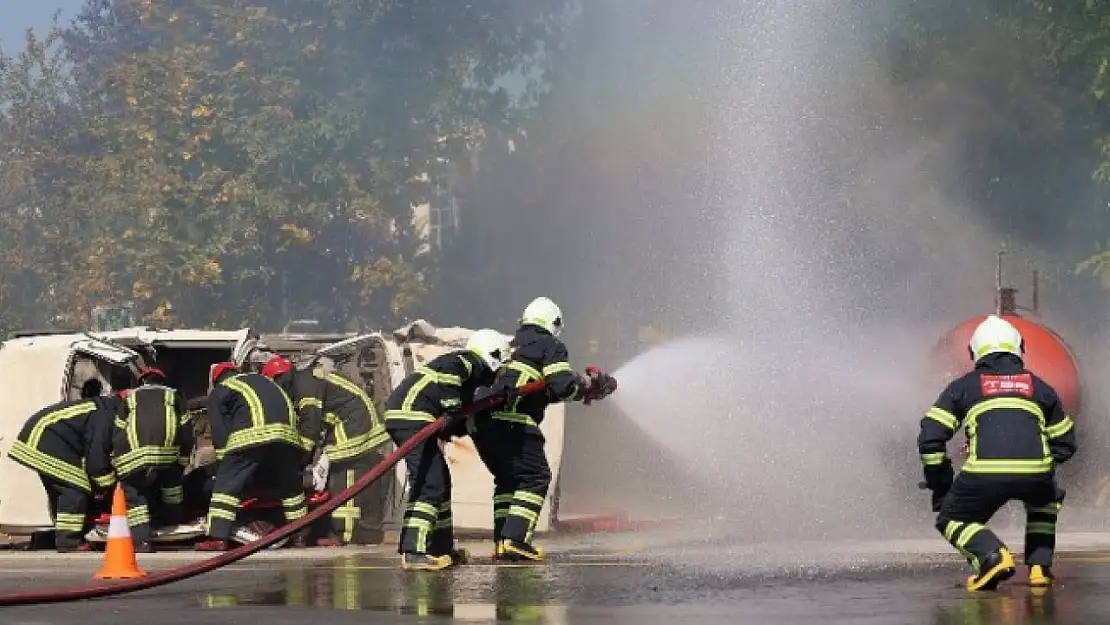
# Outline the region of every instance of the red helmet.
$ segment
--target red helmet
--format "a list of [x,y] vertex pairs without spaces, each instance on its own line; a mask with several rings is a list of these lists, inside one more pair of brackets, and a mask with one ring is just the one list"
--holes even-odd
[[238,367],[232,362],[226,361],[228,362],[219,362],[210,366],[210,380],[214,385],[224,373],[231,371],[238,371]]
[[167,375],[160,369],[151,367],[140,369],[139,377],[139,381],[142,381],[149,377],[156,377],[165,380]]
[[261,370],[261,374],[267,378],[274,379],[278,376],[293,370],[293,365],[291,361],[280,355],[273,355],[265,363]]

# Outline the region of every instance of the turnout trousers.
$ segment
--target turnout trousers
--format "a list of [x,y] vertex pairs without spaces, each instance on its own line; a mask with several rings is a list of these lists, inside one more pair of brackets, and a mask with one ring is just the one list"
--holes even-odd
[[[454,547],[453,523],[451,505],[452,490],[450,470],[439,446],[439,439],[433,436],[409,452],[404,459],[407,467],[408,501],[403,517],[398,553],[426,554],[434,556],[449,555]],[[397,446],[402,445],[429,423],[387,418],[386,425],[388,433]]]
[[147,542],[151,539],[155,522],[160,526],[180,524],[183,519],[183,467],[178,464],[145,467],[120,478],[127,504],[127,518],[133,542],[137,544]]
[[976,572],[985,557],[1005,546],[1001,541],[986,525],[996,512],[1009,501],[1018,500],[1024,502],[1026,513],[1025,538],[1025,565],[1051,566],[1055,547],[1057,516],[1065,496],[1065,491],[1057,487],[1052,474],[1026,475],[1000,474],[971,474],[962,472],[957,475],[937,517],[936,527],[950,544],[963,554]]
[[212,538],[226,541],[230,538],[238,513],[242,497],[249,487],[261,481],[274,486],[280,499],[285,521],[290,522],[304,517],[307,513],[300,466],[303,453],[299,448],[286,443],[276,442],[227,453],[219,463],[214,480],[207,521],[207,534]]
[[49,511],[53,521],[55,532],[55,544],[57,548],[74,548],[83,542],[87,524],[89,502],[91,497],[89,493],[72,485],[40,473],[40,478],[48,498]]
[[494,541],[510,540],[531,545],[534,530],[545,501],[552,478],[544,447],[545,438],[538,426],[491,418],[482,421],[470,434],[481,460],[494,477]]

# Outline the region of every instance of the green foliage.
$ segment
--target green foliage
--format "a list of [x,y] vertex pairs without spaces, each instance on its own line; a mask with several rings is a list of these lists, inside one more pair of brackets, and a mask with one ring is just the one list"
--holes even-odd
[[[506,73],[526,70],[566,8],[555,0],[467,2],[332,0],[190,0],[157,2],[119,1],[90,3],[91,27],[70,33],[72,73],[64,72],[65,49],[50,52],[32,37],[23,56],[3,59],[4,141],[26,157],[0,184],[21,210],[42,205],[44,216],[3,233],[33,243],[23,256],[8,258],[0,290],[25,281],[18,272],[31,270],[50,288],[33,298],[45,314],[81,324],[98,304],[134,299],[155,325],[281,325],[283,312],[354,328],[395,323],[419,311],[428,291],[428,262],[412,220],[413,206],[427,201],[442,180],[442,161],[480,147],[486,132],[508,124],[510,100],[491,83]],[[48,41],[58,44],[62,32],[55,28]]]
[[[346,328],[387,327],[418,315],[471,325],[512,326],[517,307],[536,295],[580,294],[580,302],[626,302],[628,310],[596,305],[628,327],[680,322],[646,317],[645,294],[621,280],[628,268],[596,262],[616,257],[658,277],[655,291],[684,292],[671,264],[693,262],[677,253],[685,240],[713,241],[718,225],[674,209],[703,186],[713,141],[703,131],[715,113],[708,77],[690,73],[718,62],[653,38],[668,26],[689,36],[712,2],[683,9],[658,1],[633,17],[613,3],[564,0],[171,0],[92,0],[76,26],[28,37],[23,51],[0,56],[0,329],[46,323],[87,324],[94,308],[133,300],[148,322],[160,325],[279,327],[294,317]],[[966,147],[957,173],[970,201],[1011,230],[1086,244],[1075,247],[1077,260],[1109,236],[1104,185],[1110,181],[1110,130],[1105,121],[1110,79],[1110,9],[1106,3],[1057,0],[928,0],[903,11],[885,43],[897,104],[924,138],[959,132]],[[413,207],[432,200],[449,184],[462,203],[462,231],[446,248],[427,254]],[[1110,262],[1101,253],[1079,267],[1110,283]],[[495,86],[509,74],[529,83],[519,100]],[[585,256],[567,241],[605,242],[606,249]],[[1054,215],[1069,216],[1053,227],[1040,227]],[[700,268],[710,282],[720,267]]]

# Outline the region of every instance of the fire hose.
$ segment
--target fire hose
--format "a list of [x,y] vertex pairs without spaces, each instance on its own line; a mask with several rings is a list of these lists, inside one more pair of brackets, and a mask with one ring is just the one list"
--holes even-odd
[[[142,578],[104,584],[21,592],[0,595],[0,606],[12,606],[57,603],[98,598],[140,591],[188,579],[233,564],[294,534],[341,506],[384,475],[417,446],[436,434],[444,427],[446,415],[441,415],[432,423],[426,426],[388,455],[355,483],[300,519],[290,523],[256,540],[210,558]],[[504,394],[496,394],[464,406],[457,414],[468,417],[496,406],[504,399]],[[542,380],[517,388],[517,394],[526,395],[541,391],[545,385]]]

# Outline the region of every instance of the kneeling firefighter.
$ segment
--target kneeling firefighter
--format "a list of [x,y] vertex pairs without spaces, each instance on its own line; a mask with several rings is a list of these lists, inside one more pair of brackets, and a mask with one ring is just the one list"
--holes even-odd
[[[464,349],[450,352],[434,358],[419,370],[406,377],[387,399],[385,415],[386,430],[398,447],[441,415],[456,412],[463,406],[470,403],[477,388],[491,384],[496,371],[508,356],[509,344],[503,335],[493,329],[481,329],[471,335]],[[451,508],[451,478],[448,465],[436,439],[422,443],[405,456],[409,487],[408,503],[403,519],[399,546],[403,567],[434,570],[465,562],[468,553],[455,549]],[[466,419],[448,418],[439,438],[465,434]]]
[[[480,458],[494,476],[494,538],[497,558],[503,560],[542,560],[542,549],[532,544],[533,532],[543,507],[552,478],[544,447],[545,438],[540,428],[548,405],[565,401],[581,401],[587,404],[607,396],[616,390],[616,380],[594,367],[589,367],[585,375],[572,371],[567,346],[558,338],[564,326],[561,310],[552,300],[541,296],[524,308],[518,329],[512,341],[512,356],[488,392],[492,394],[505,393],[504,408],[475,421],[470,433]],[[520,397],[514,390],[540,380],[546,382],[543,392]]]
[[[214,446],[218,462],[207,520],[208,539],[197,544],[196,549],[202,551],[226,551],[242,498],[248,487],[262,479],[276,487],[286,522],[292,522],[307,514],[301,470],[305,447],[297,430],[295,410],[290,399],[281,388],[270,379],[258,374],[240,372],[234,363],[224,362],[211,365],[210,376],[213,387],[208,400],[208,413]],[[292,539],[292,544],[303,544],[305,531]]]
[[[319,452],[328,469],[327,486],[335,495],[350,486],[380,460],[376,452],[389,438],[369,396],[358,384],[337,373],[327,372],[322,364],[317,364],[306,370],[296,370],[292,362],[280,355],[274,355],[264,365],[260,373],[274,381],[291,397],[298,412],[300,432],[306,446],[310,446],[306,459],[311,460],[315,448],[323,441],[323,447]],[[314,541],[317,546],[331,546],[353,542],[363,509],[358,496],[332,512],[331,520],[324,520],[324,527]],[[373,511],[378,517],[376,530],[380,532],[385,502],[378,502]]]
[[56,550],[60,552],[87,551],[91,548],[84,540],[90,497],[104,497],[117,482],[111,462],[113,425],[121,401],[118,396],[100,396],[104,386],[94,378],[83,385],[80,399],[62,401],[42,409],[29,418],[9,450],[8,456],[13,460],[37,472],[47,493],[50,512],[54,522]]
[[161,525],[175,525],[183,522],[183,472],[192,448],[192,429],[187,425],[188,413],[184,398],[173,388],[166,386],[166,375],[160,369],[148,368],[139,372],[140,387],[119,393],[122,400],[113,438],[113,463],[126,498],[128,523],[136,552],[152,552],[153,520],[159,520]]
[[[1026,507],[1025,564],[1030,567],[1029,584],[1036,586],[1051,585],[1056,518],[1066,493],[1054,481],[1054,466],[1070,459],[1077,450],[1073,419],[1064,413],[1060,399],[1049,384],[1023,367],[1024,341],[1017,329],[1003,318],[991,314],[975,329],[968,346],[976,369],[949,384],[921,421],[918,446],[924,468],[925,485],[932,491],[933,509],[938,512],[936,527],[953,546],[966,556],[975,573],[967,579],[968,590],[993,589],[1014,575],[1016,566],[1012,554],[996,535],[984,525],[1009,500],[1021,500]],[[969,456],[956,477],[945,446],[961,426],[965,427],[969,443]]]

